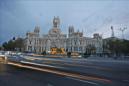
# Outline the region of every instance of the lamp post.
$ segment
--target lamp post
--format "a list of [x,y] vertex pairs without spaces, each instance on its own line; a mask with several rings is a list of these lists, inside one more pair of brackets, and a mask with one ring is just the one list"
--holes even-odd
[[124,31],[128,28],[126,27],[118,29],[122,32],[122,39],[124,39]]

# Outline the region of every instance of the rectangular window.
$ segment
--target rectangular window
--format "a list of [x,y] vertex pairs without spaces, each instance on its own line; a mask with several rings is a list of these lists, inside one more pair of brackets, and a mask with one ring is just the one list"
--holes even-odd
[[78,51],[78,47],[74,47],[74,51]]
[[79,51],[82,51],[82,47],[79,47]]

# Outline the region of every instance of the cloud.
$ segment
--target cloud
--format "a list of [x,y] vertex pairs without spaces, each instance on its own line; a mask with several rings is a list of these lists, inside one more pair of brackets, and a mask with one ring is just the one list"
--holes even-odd
[[[110,28],[111,25],[113,25],[115,30],[115,35],[119,37],[121,37],[120,34],[121,34],[118,28],[122,28],[126,26],[128,28],[129,28],[129,7],[129,1],[123,0],[125,1],[111,1],[113,0],[105,1],[99,1],[95,0],[91,1],[78,1],[80,0],[72,1],[63,1],[65,0],[59,1],[47,1],[37,0],[39,1],[33,0],[23,0],[19,1],[13,0],[14,1],[6,0],[2,0],[0,4],[0,43],[10,39],[11,37],[15,36],[19,36],[19,35],[24,37],[26,32],[29,31],[33,31],[34,27],[38,24],[41,28],[41,33],[45,35],[52,26],[52,20],[54,16],[59,16],[61,20],[61,28],[62,32],[67,33],[69,24],[70,25],[72,25],[75,27],[75,31],[76,30],[80,29],[80,32],[83,28],[85,36],[92,36],[93,33],[101,33],[105,34],[102,36],[106,37],[109,37],[111,33]],[[128,40],[129,38],[128,34],[129,30],[129,29],[127,29],[125,32],[125,36]]]

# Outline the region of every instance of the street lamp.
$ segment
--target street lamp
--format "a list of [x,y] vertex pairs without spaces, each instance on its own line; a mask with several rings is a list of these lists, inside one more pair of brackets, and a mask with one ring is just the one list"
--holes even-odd
[[128,28],[126,27],[118,29],[122,32],[122,39],[124,39],[124,31]]

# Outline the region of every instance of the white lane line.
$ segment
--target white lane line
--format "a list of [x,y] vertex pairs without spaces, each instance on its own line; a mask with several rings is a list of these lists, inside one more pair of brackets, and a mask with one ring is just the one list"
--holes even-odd
[[47,85],[48,86],[55,86],[49,83]]
[[129,80],[122,80],[124,81],[129,83]]
[[50,65],[42,64],[35,63],[31,62],[23,61],[19,61],[22,63],[30,64],[34,65],[43,66],[55,68],[61,68],[66,69],[63,67],[59,67]]
[[99,85],[98,83],[97,83],[85,80],[82,80],[70,77],[65,77],[71,79],[82,82],[87,83],[94,85],[100,86]]
[[42,58],[38,57],[38,58],[27,56],[23,57],[26,59],[32,59],[45,60],[55,61],[68,62],[73,62],[73,60],[70,60],[60,59],[48,58]]
[[[122,62],[127,63],[129,62],[129,61],[125,60],[119,60],[107,59],[109,60],[105,59],[101,59],[101,61],[97,59],[75,59],[71,58],[73,59],[68,58],[66,59],[67,58],[63,59],[65,58],[60,59],[50,58],[43,58],[39,57],[36,59],[45,60],[53,60],[54,62],[54,60],[58,61],[67,62],[73,62],[78,61],[76,62],[81,61],[82,61],[86,62],[84,61],[89,62],[115,62],[124,63]],[[36,58],[34,57],[28,56],[24,56],[24,58]]]

